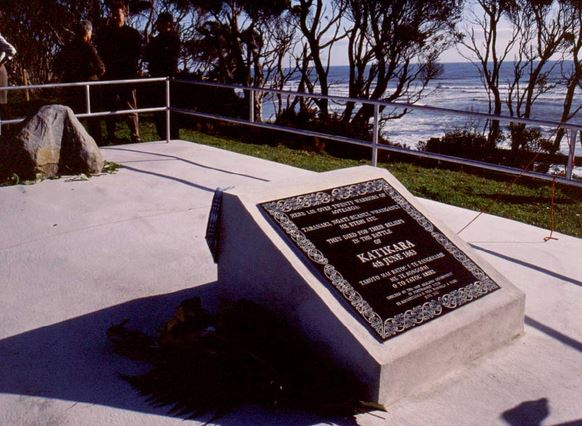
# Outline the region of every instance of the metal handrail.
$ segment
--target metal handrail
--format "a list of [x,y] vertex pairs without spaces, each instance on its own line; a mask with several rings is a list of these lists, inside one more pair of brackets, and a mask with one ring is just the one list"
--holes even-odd
[[[107,111],[96,112],[86,113],[75,113],[76,118],[80,118],[103,117],[119,115],[125,115],[132,114],[137,112],[142,113],[161,112],[166,111],[166,107],[154,107],[150,108],[144,108],[123,110]],[[16,124],[21,122],[25,120],[25,118],[15,118],[17,119],[1,120],[0,121],[1,124]]]
[[212,87],[246,90],[297,97],[304,97],[322,99],[344,102],[350,102],[382,106],[386,106],[440,113],[466,116],[476,118],[481,118],[519,123],[561,128],[582,131],[582,124],[574,124],[566,122],[557,122],[545,120],[531,119],[522,118],[503,115],[495,115],[486,113],[467,111],[417,104],[413,104],[401,102],[387,101],[359,98],[347,97],[335,95],[327,95],[295,91],[253,87],[234,84],[215,83],[195,80],[179,79],[173,79],[172,82],[176,83],[191,84]]
[[[528,119],[502,115],[495,115],[484,113],[458,110],[414,104],[338,96],[334,95],[326,95],[256,87],[182,79],[172,79],[173,83],[195,85],[249,91],[249,100],[253,103],[249,111],[249,121],[212,114],[199,113],[197,111],[171,107],[172,111],[182,114],[258,127],[273,129],[306,136],[315,136],[352,144],[366,146],[372,148],[372,165],[377,166],[378,150],[403,153],[422,158],[426,158],[460,164],[517,175],[525,175],[536,179],[556,181],[562,183],[582,187],[582,182],[573,181],[573,171],[575,160],[575,147],[577,132],[582,132],[582,125],[565,122],[556,122],[545,120]],[[569,130],[571,143],[566,166],[566,177],[562,178],[534,172],[528,172],[517,168],[495,165],[490,163],[434,153],[415,151],[378,143],[380,130],[378,125],[380,114],[380,107],[387,106],[456,115],[493,120],[552,127],[557,129],[561,128]],[[270,124],[256,123],[254,119],[254,92],[260,92],[295,97],[304,97],[374,105],[372,142],[324,133],[310,131]]]
[[56,88],[83,87],[88,86],[102,86],[109,85],[132,84],[140,84],[158,82],[164,82],[168,80],[168,77],[158,77],[154,78],[142,78],[118,80],[105,80],[64,83],[54,83],[30,85],[12,86],[0,86],[0,90],[14,91],[21,90]]
[[[76,113],[76,117],[83,118],[166,111],[166,142],[170,142],[170,112],[262,128],[277,130],[306,136],[319,137],[372,148],[372,165],[377,167],[378,151],[391,151],[418,157],[466,165],[516,175],[517,174],[547,181],[554,181],[582,188],[582,182],[573,180],[572,172],[575,160],[575,152],[574,148],[578,131],[582,133],[582,125],[565,122],[556,122],[545,120],[527,119],[502,115],[493,115],[485,113],[458,110],[414,104],[319,94],[245,86],[233,84],[215,83],[196,80],[174,79],[167,77],[133,79],[93,81],[66,83],[58,83],[24,86],[4,86],[0,89],[9,91],[56,88],[85,87],[86,97],[86,113]],[[485,162],[434,153],[417,151],[379,143],[379,121],[381,114],[380,107],[402,108],[502,121],[569,129],[571,143],[566,166],[566,178],[558,177]],[[354,102],[374,105],[372,142],[353,138],[259,122],[255,122],[255,92],[268,93],[287,96],[313,98],[344,102]],[[171,107],[170,83],[199,85],[211,87],[243,90],[249,92],[249,120],[231,118],[214,114],[203,113],[189,109]],[[123,110],[91,112],[91,104],[90,87],[111,85],[156,83],[154,82],[165,82],[166,97],[164,106]],[[0,120],[0,131],[2,124],[12,124],[22,122],[24,118]]]
[[[168,77],[157,77],[153,78],[147,78],[114,80],[88,81],[80,82],[40,84],[24,86],[0,86],[0,90],[12,91],[42,89],[60,88],[85,87],[86,105],[86,113],[75,113],[76,117],[80,118],[101,117],[156,112],[166,112],[166,142],[170,141],[170,78]],[[141,108],[123,110],[92,112],[91,103],[90,86],[104,86],[128,84],[140,84],[155,83],[157,82],[165,82],[165,104],[163,107]],[[4,120],[0,117],[0,135],[2,124],[16,124],[25,120],[25,118],[20,118]]]
[[[537,172],[532,172],[512,167],[446,155],[442,154],[412,150],[400,147],[379,144],[377,148],[382,151],[388,151],[408,155],[412,155],[421,158],[446,162],[468,166],[502,173],[517,176],[523,176],[549,182],[555,181],[559,183],[582,188],[582,181],[576,181],[561,177],[559,177]],[[216,120],[241,125],[248,125],[253,127],[280,131],[304,136],[326,138],[349,144],[371,148],[371,143],[367,141],[313,131],[300,129],[278,125],[265,123],[251,123],[244,119],[227,117],[214,114],[196,112],[188,109],[172,108],[172,112],[200,118]]]

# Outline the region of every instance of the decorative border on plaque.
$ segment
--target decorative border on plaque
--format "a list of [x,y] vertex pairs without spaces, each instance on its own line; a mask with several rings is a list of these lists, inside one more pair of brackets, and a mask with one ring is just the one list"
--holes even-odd
[[[344,298],[383,339],[387,339],[443,314],[443,307],[452,310],[500,288],[493,280],[444,235],[436,230],[431,222],[382,178],[332,189],[331,194],[320,192],[288,198],[264,204],[264,209],[273,217],[286,233],[311,260],[323,266],[323,272],[325,276]],[[473,283],[440,296],[436,299],[425,302],[391,318],[383,320],[354,288],[328,260],[286,214],[299,209],[324,205],[336,200],[346,199],[356,195],[372,194],[383,191],[401,208],[435,239],[445,250],[455,257],[476,279]]]

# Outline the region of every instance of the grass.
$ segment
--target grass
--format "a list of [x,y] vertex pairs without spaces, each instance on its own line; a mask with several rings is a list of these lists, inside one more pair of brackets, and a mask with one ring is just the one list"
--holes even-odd
[[[463,171],[424,166],[408,162],[396,161],[379,163],[379,167],[387,169],[401,181],[414,195],[456,206],[500,216],[547,229],[551,228],[550,222],[551,202],[551,183],[534,181],[523,178],[512,184],[514,177],[509,178],[497,175],[485,175]],[[338,158],[325,153],[317,153],[305,150],[297,150],[281,145],[276,146],[248,143],[228,138],[223,138],[186,130],[180,130],[182,139],[309,170],[321,172],[371,163],[368,161]],[[582,190],[570,187],[556,186],[554,199],[555,231],[577,237],[582,237]]]
[[[41,182],[45,180],[59,180],[62,176],[58,175],[46,177],[41,173],[37,173],[34,179],[22,179],[15,173],[11,173],[8,177],[4,178],[0,177],[0,187],[19,185],[19,184],[26,185],[33,185]],[[113,162],[105,161],[101,174],[107,173],[112,174],[116,173],[121,166],[118,164]],[[69,181],[87,181],[93,175],[82,173],[75,175],[67,175]]]
[[[523,178],[512,184],[514,178],[497,175],[432,167],[412,162],[392,161],[379,163],[379,167],[386,168],[410,190],[414,195],[456,206],[500,216],[547,229],[551,229],[551,183],[533,181]],[[182,129],[180,135],[182,139],[313,171],[321,172],[366,164],[370,164],[369,160],[357,160],[340,158],[324,153],[318,153],[307,150],[292,149],[284,145],[255,144],[224,137],[217,137],[194,131]],[[582,190],[570,187],[558,186],[555,192],[554,205],[555,231],[582,238]],[[150,117],[146,116],[141,119],[140,133],[143,141],[159,140]],[[117,129],[116,136],[129,142],[129,132],[126,124],[120,118]]]

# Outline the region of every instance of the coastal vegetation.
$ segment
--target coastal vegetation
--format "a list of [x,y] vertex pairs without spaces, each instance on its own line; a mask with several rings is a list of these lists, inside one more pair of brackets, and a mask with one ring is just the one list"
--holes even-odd
[[[536,181],[524,178],[515,178],[465,167],[447,165],[429,161],[420,162],[407,156],[393,156],[384,158],[378,165],[390,171],[416,196],[476,211],[481,211],[547,229],[552,228],[552,208],[554,218],[554,230],[569,235],[582,238],[582,189],[557,185],[552,197],[552,183]],[[238,138],[232,135],[247,134],[239,129],[226,132],[222,129],[213,129],[213,134],[184,128],[180,132],[181,139],[313,171],[319,172],[370,164],[370,152],[360,158],[347,158],[343,155],[337,155],[315,150],[307,144],[299,144],[292,138],[278,137],[276,143],[257,142],[256,137]],[[159,140],[152,120],[142,120],[141,133],[144,141]],[[4,176],[0,182],[0,186],[37,183],[35,181],[23,182],[16,176]],[[129,141],[130,137],[127,128],[120,128],[117,133],[119,139]],[[109,162],[104,172],[113,173],[124,166]],[[482,135],[481,143],[487,142]]]
[[[130,0],[131,23],[147,41],[161,12],[171,13],[181,36],[180,68],[182,77],[259,87],[305,92],[314,97],[275,95],[275,123],[371,141],[373,107],[359,103],[332,104],[316,94],[330,94],[335,84],[330,73],[332,51],[342,51],[347,65],[347,95],[354,98],[415,103],[427,96],[428,84],[443,72],[439,60],[446,49],[457,45],[477,69],[489,100],[489,113],[528,118],[542,95],[559,86],[563,88],[562,122],[573,119],[582,107],[576,97],[582,83],[582,7],[577,0],[478,0],[470,3],[459,0],[438,1],[304,0],[251,1],[247,0]],[[18,48],[19,54],[9,63],[11,80],[15,84],[46,83],[53,80],[52,65],[54,56],[71,37],[73,26],[81,19],[92,19],[97,34],[104,24],[108,0],[77,1],[69,0],[31,0],[27,2],[4,2],[0,14],[0,28]],[[518,193],[496,195],[507,185],[499,176],[476,176],[464,170],[444,170],[438,162],[403,163],[403,156],[382,157],[382,166],[391,169],[415,194],[472,209],[481,209],[548,228],[549,187],[529,181],[511,185],[510,192],[519,187]],[[483,125],[450,130],[442,137],[422,141],[419,149],[545,171],[549,170],[565,132],[559,129],[549,137],[536,128],[513,123],[504,129],[496,119]],[[215,131],[211,128],[200,128],[191,120],[182,126],[182,137],[314,170],[324,170],[367,162],[368,154],[366,148],[346,146],[320,139],[285,136],[284,145],[274,147],[270,133],[217,125],[219,136],[228,136],[228,141],[188,130]],[[248,119],[250,110],[248,92],[242,95],[231,89],[180,89],[171,95],[176,106]],[[557,230],[580,237],[580,193],[560,187],[556,194]],[[12,117],[26,115],[45,103],[60,101],[58,89],[9,94]],[[397,120],[409,113],[408,109],[381,108],[381,121]],[[258,94],[254,99],[254,121],[260,121],[265,98]],[[511,79],[503,81],[499,70],[511,63]],[[512,36],[502,40],[500,33],[509,28]],[[262,144],[245,144],[245,138]],[[382,143],[398,143],[383,138]],[[504,202],[488,204],[499,198]]]
[[[182,77],[263,88],[290,89],[315,95],[331,93],[335,83],[330,75],[331,55],[340,52],[348,68],[347,96],[354,98],[415,103],[427,96],[428,84],[443,73],[439,61],[443,52],[454,46],[477,68],[489,100],[488,113],[505,114],[519,118],[531,118],[534,105],[543,94],[559,86],[563,89],[562,122],[571,120],[582,108],[577,99],[582,79],[582,8],[579,1],[569,0],[450,0],[435,2],[400,0],[285,0],[263,1],[237,0],[127,0],[132,12],[131,25],[139,29],[145,41],[153,34],[157,15],[168,11],[174,18],[182,40],[180,67]],[[31,0],[27,2],[5,2],[0,13],[0,26],[19,49],[19,54],[10,65],[13,81],[19,84],[50,82],[53,78],[52,67],[54,56],[71,37],[73,27],[81,18],[93,20],[97,35],[104,24],[109,0],[76,1],[70,0]],[[371,140],[373,105],[352,102],[332,106],[326,98],[277,95],[274,120],[283,125],[327,131],[365,140]],[[489,151],[507,143],[513,155],[524,150],[554,154],[558,151],[565,132],[558,128],[550,140],[541,142],[533,129],[514,122],[505,130],[496,119],[477,129],[475,137],[486,136]],[[245,92],[242,102],[226,102],[224,107],[231,116],[249,117],[249,93]],[[392,109],[381,107],[381,125],[409,114],[409,108]],[[260,120],[266,94],[257,93],[254,99],[254,120]],[[500,69],[509,63],[514,68],[509,79],[502,78]],[[510,30],[510,38],[502,37],[501,33]]]
[[[453,168],[436,167],[430,163],[421,164],[401,158],[379,162],[379,167],[385,168],[397,177],[414,195],[456,206],[500,216],[547,229],[552,227],[552,208],[555,219],[555,231],[582,238],[582,190],[570,187],[557,186],[552,196],[552,183],[537,182],[523,178],[518,179],[468,168],[457,167]],[[369,160],[348,159],[306,149],[294,149],[282,144],[260,144],[191,131],[181,131],[181,138],[187,140],[309,170],[320,172],[361,165],[369,164]]]

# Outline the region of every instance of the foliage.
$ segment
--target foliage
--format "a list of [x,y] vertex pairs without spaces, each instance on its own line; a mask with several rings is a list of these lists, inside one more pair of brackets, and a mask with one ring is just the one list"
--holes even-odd
[[[180,59],[181,76],[260,87],[287,88],[291,77],[298,78],[297,91],[328,94],[334,83],[329,78],[331,51],[343,48],[349,67],[349,97],[415,103],[425,96],[428,83],[443,71],[438,61],[443,50],[458,42],[465,46],[479,71],[490,102],[490,114],[501,114],[505,107],[511,116],[528,118],[539,97],[560,83],[549,78],[552,67],[561,68],[567,91],[563,108],[562,121],[570,120],[580,109],[574,99],[582,78],[580,55],[582,47],[582,9],[578,2],[567,0],[478,0],[467,10],[471,23],[461,34],[457,28],[464,5],[464,0],[430,2],[418,0],[125,0],[130,6],[131,15],[129,23],[140,31],[145,43],[152,36],[157,16],[163,12],[171,13],[183,43]],[[53,78],[51,68],[54,55],[70,39],[73,26],[82,18],[92,19],[97,34],[106,22],[107,6],[114,0],[32,0],[25,2],[0,0],[0,28],[20,52],[9,64],[12,83],[45,83]],[[336,126],[347,134],[368,135],[373,106],[351,102],[335,106],[332,114],[328,99],[274,95],[276,117],[285,122],[293,114],[298,126],[328,128]],[[204,106],[212,108],[224,103],[231,116],[247,116],[250,103],[249,91],[245,91],[243,100],[232,93]],[[498,120],[491,120],[488,137],[489,149],[495,148],[503,133]],[[508,81],[500,81],[501,65],[511,59],[514,51],[513,77]],[[381,108],[383,120],[400,118],[409,111],[402,108],[392,110]],[[531,136],[514,133],[512,149],[515,153],[528,146],[522,142]],[[254,100],[255,120],[260,120],[264,94],[256,92]],[[497,32],[507,23],[511,30],[511,35],[505,43]],[[564,132],[559,130],[554,141],[553,152],[557,151]],[[572,58],[572,66],[566,66],[565,58]],[[547,65],[558,56],[555,65]],[[28,110],[19,104],[17,109]]]
[[[23,179],[16,173],[6,173],[3,167],[0,171],[0,187],[5,186],[12,186],[21,184],[26,185],[31,185],[39,183],[47,179],[47,178],[43,173],[37,173],[33,179]],[[114,174],[123,166],[113,162],[106,161],[101,173]],[[94,175],[81,173],[80,174],[69,176],[67,181],[86,181]],[[61,178],[63,176],[55,175],[48,178],[49,180],[56,180]]]
[[[39,183],[47,179],[45,175],[41,173],[37,173],[33,176],[31,178],[23,179],[16,173],[11,173],[7,175],[0,174],[0,187],[4,186],[25,185],[31,185]],[[59,176],[53,176],[48,178],[52,180],[61,178]]]
[[183,302],[178,308],[175,316],[166,322],[158,336],[154,338],[125,328],[126,321],[110,327],[107,334],[117,352],[127,357],[152,363],[150,371],[140,376],[122,376],[156,407],[169,406],[172,414],[183,417],[192,418],[210,414],[215,418],[221,417],[245,403],[260,404],[271,409],[301,409],[322,415],[350,417],[358,413],[382,408],[379,404],[362,403],[362,388],[353,381],[351,377],[310,348],[309,344],[274,314],[249,302],[239,302],[224,310],[219,318],[204,311],[199,298],[192,298]]
[[[563,64],[561,68],[562,76],[565,81],[566,91],[561,119],[560,122],[566,122],[575,116],[582,108],[581,104],[576,105],[574,100],[576,92],[581,87],[582,77],[582,2],[578,0],[570,1],[571,10],[571,14],[574,24],[571,33],[566,33],[565,38],[569,45],[569,52],[572,62],[570,67]],[[558,150],[562,139],[566,131],[562,128],[558,130],[554,142],[554,151]],[[582,134],[580,136],[582,141]]]
[[31,0],[26,2],[3,0],[0,7],[0,27],[10,43],[16,47],[18,54],[10,64],[12,78],[20,82],[25,82],[27,78],[36,82],[47,82],[50,78],[51,58],[63,43],[66,36],[66,27],[54,24],[74,19],[71,12],[57,0]]
[[539,128],[528,128],[522,124],[510,123],[506,134],[500,129],[498,133],[499,142],[508,139],[514,149],[510,150],[504,148],[494,147],[490,145],[488,136],[469,127],[461,128],[448,132],[442,137],[434,137],[425,142],[418,143],[418,149],[425,151],[463,158],[517,167],[530,170],[534,170],[544,173],[548,172],[552,160],[561,161],[557,156],[539,155],[553,152],[553,143],[543,136]]
[[[456,0],[429,2],[418,0],[388,0],[384,1],[366,0],[349,0],[346,17],[352,25],[348,30],[348,56],[350,71],[349,96],[370,99],[383,99],[388,101],[403,100],[410,103],[418,101],[423,95],[429,81],[438,76],[441,70],[437,63],[438,57],[455,39],[454,25],[460,17],[463,2]],[[348,103],[343,117],[357,127],[366,127],[373,112],[373,106],[366,104],[354,113],[355,103]],[[400,117],[408,111],[405,111],[392,116]]]
[[[279,0],[268,2],[232,1],[224,1],[206,2],[199,8],[201,21],[197,27],[198,37],[186,44],[195,62],[202,63],[207,77],[215,81],[222,82],[260,85],[264,70],[271,56],[280,53],[275,47],[274,43],[281,40],[278,36],[277,27],[281,27],[281,21],[288,6],[286,0]],[[192,0],[191,4],[195,6],[198,2]]]
[[534,152],[544,152],[551,153],[553,150],[553,141],[543,137],[540,128],[529,127],[528,129],[525,125],[510,123],[509,127],[509,131],[511,138],[511,144],[514,149],[523,151]]
[[107,161],[106,160],[103,168],[103,172],[107,173],[112,174],[116,173],[122,166],[120,164],[113,162]]
[[318,116],[316,109],[307,109],[305,108],[298,111],[291,110],[287,110],[276,119],[276,124],[284,126],[297,128],[340,136],[363,140],[371,140],[370,128],[361,129],[354,127],[343,121],[339,115],[333,114],[322,117]]
[[[523,118],[531,118],[534,105],[540,97],[563,82],[550,79],[554,70],[564,66],[566,58],[573,58],[574,65],[571,70],[563,73],[567,91],[565,95],[562,118],[564,123],[579,111],[573,107],[574,86],[579,82],[582,75],[582,66],[578,68],[582,29],[582,11],[578,2],[558,0],[510,0],[501,2],[497,0],[477,0],[459,42],[469,53],[464,56],[475,65],[480,74],[483,86],[489,97],[489,113],[500,115],[506,107],[508,115]],[[488,137],[491,148],[495,146],[501,131],[499,120],[491,120]],[[529,137],[520,130],[519,134],[514,131],[511,148],[514,153],[526,146],[522,142]],[[513,75],[506,81],[500,79],[501,69],[504,63],[512,60]],[[558,150],[563,131],[559,131],[555,140],[552,153]],[[499,37],[507,26],[511,31],[506,38]]]
[[[399,160],[380,162],[379,166],[387,169],[393,174],[415,195],[473,210],[485,209],[488,213],[545,228],[549,227],[550,197],[550,184],[521,178],[514,182],[516,178],[461,166],[456,167],[452,166],[445,167],[445,163],[430,162],[424,165],[417,160],[410,161],[401,156]],[[182,138],[200,143],[305,169],[320,172],[365,164],[369,164],[369,160],[356,160],[339,158],[328,154],[302,150],[294,150],[284,146],[274,146],[245,143],[232,139],[217,138],[199,133],[183,132]],[[556,214],[556,231],[582,238],[582,193],[581,189],[557,186],[555,202]]]
[[454,156],[473,159],[488,160],[492,151],[486,136],[471,129],[458,129],[451,132],[447,132],[442,138],[430,138],[426,143],[419,146],[422,150]]

